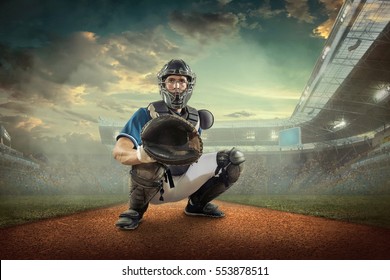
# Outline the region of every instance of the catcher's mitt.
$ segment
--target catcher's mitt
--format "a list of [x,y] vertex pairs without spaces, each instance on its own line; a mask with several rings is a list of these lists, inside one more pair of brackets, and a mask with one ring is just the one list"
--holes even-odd
[[203,150],[203,143],[195,127],[188,121],[178,116],[172,115],[163,115],[149,121],[143,128],[141,132],[142,145],[147,154],[158,162],[169,165],[188,165],[197,161],[202,154]]

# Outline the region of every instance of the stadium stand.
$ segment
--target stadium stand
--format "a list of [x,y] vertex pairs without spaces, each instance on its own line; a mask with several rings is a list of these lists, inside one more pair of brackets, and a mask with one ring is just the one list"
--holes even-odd
[[[26,156],[21,152],[4,144],[0,142],[0,195],[41,194],[87,194],[122,193],[127,191],[126,169],[111,158],[110,152],[107,149],[107,154],[99,155],[59,155],[60,160],[49,161],[44,155],[40,154]],[[6,131],[2,125],[2,132]],[[10,135],[8,138],[10,143]]]

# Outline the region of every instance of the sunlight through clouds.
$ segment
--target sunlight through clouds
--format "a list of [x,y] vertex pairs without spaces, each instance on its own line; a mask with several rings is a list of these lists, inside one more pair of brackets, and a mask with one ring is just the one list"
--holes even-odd
[[[0,120],[11,134],[20,135],[22,131],[27,131],[39,140],[45,137],[68,139],[62,136],[88,133],[98,140],[97,119],[101,116],[123,121],[129,118],[137,109],[161,98],[158,91],[156,74],[168,60],[181,57],[190,65],[198,77],[190,105],[212,110],[217,122],[288,117],[293,111],[316,60],[321,52],[326,35],[337,14],[341,1],[322,0],[318,2],[298,1],[231,1],[227,0],[211,1],[172,2],[169,8],[157,2],[143,1],[136,5],[124,3],[118,7],[110,1],[103,5],[98,1],[92,10],[80,3],[76,12],[71,5],[61,5],[62,1],[54,2],[50,5],[40,5],[40,11],[26,9],[24,1],[15,0],[8,8],[18,7],[18,17],[10,17],[6,10],[0,11],[0,103]],[[52,17],[41,17],[48,13]]]

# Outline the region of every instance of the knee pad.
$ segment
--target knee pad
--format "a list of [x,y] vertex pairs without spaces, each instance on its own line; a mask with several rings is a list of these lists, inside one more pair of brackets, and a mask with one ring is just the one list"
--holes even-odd
[[227,176],[227,180],[229,184],[229,185],[235,183],[239,178],[243,170],[243,165],[242,163],[238,165],[230,164],[226,169]]
[[155,162],[152,163],[142,164],[132,166],[130,173],[132,182],[133,182],[146,188],[159,188],[162,186],[162,182],[165,175],[166,169],[162,164]]
[[217,153],[217,164],[218,166],[216,170],[215,174],[218,174],[221,170],[221,174],[219,175],[224,182],[226,187],[227,187],[236,182],[243,170],[245,159],[244,154],[240,151],[234,148],[230,150],[222,150]]
[[243,163],[244,161],[245,163],[245,158],[243,153],[235,148],[230,149],[232,150],[223,150],[218,152],[217,155],[217,163],[218,167],[223,168],[229,165],[230,164],[238,165]]

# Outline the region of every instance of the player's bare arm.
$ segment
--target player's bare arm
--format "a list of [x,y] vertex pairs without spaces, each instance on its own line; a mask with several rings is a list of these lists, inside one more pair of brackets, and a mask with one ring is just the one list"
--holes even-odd
[[134,143],[129,139],[125,137],[120,137],[122,138],[119,138],[114,147],[113,151],[113,155],[116,160],[125,165],[137,165],[143,163],[148,163],[155,162],[155,160],[150,157],[144,150],[142,146],[143,145],[138,146],[137,149],[134,149]]
[[138,160],[137,155],[137,151],[138,150],[134,149],[134,145],[133,142],[129,139],[125,137],[120,137],[122,138],[119,138],[114,147],[113,152],[113,156],[116,160],[125,165],[134,165],[142,163]]

